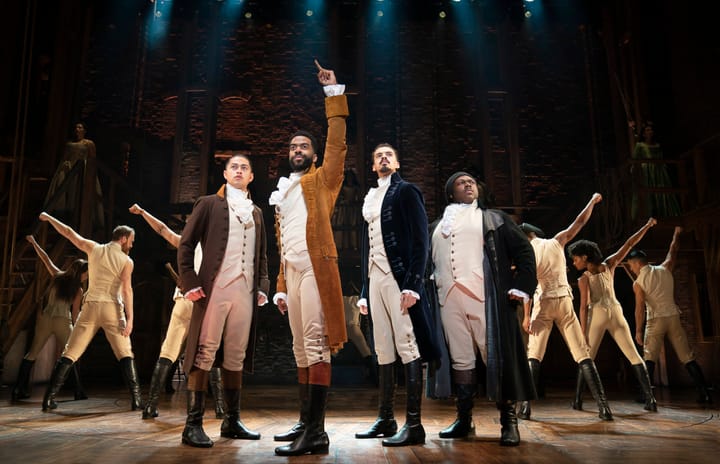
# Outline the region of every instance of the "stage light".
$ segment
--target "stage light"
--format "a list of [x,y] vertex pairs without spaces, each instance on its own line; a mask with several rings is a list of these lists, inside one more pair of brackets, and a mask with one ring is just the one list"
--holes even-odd
[[247,19],[252,19],[253,15],[252,16],[252,12],[249,11],[245,13],[244,16]]
[[529,11],[525,11],[524,15],[527,19],[528,18],[532,17],[532,13]]
[[525,0],[525,2],[530,3],[534,2],[534,0]]
[[384,14],[383,10],[378,10],[377,12],[377,16],[380,17],[384,16]]
[[442,19],[446,18],[446,12],[444,11],[440,11],[438,15],[440,19],[441,18]]
[[309,9],[306,12],[306,16],[310,17],[313,16],[314,13],[313,10]]

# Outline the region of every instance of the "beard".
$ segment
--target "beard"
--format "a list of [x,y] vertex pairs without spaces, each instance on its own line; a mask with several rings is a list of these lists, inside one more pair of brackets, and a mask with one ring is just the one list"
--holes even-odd
[[387,165],[382,165],[379,170],[379,172],[384,174],[392,172],[392,169]]
[[294,161],[294,157],[289,160],[290,169],[294,172],[299,172],[306,171],[312,164],[312,157],[304,156],[303,157],[302,161],[298,162]]

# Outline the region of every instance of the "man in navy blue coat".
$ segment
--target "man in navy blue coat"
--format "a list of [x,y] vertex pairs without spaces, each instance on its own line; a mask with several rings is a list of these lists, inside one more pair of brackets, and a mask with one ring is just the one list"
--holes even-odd
[[[363,276],[365,283],[359,304],[362,314],[371,312],[376,352],[379,366],[380,401],[378,418],[368,431],[356,434],[356,438],[386,437],[382,442],[384,446],[403,446],[425,443],[425,432],[421,423],[422,362],[438,360],[439,351],[424,285],[425,268],[429,250],[427,217],[421,192],[416,186],[403,180],[397,172],[400,166],[397,151],[388,144],[380,144],[373,152],[373,171],[378,174],[378,187],[370,190],[365,199],[362,212],[366,222],[363,236],[362,259]],[[398,355],[405,367],[407,396],[407,410],[406,423],[398,432],[393,413],[395,386],[393,365]]]

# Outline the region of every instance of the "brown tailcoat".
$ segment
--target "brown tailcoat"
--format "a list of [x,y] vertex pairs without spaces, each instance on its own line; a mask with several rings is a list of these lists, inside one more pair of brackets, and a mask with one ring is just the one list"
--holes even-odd
[[[313,165],[300,181],[307,212],[306,240],[310,257],[318,287],[325,320],[325,329],[331,351],[334,353],[340,350],[347,339],[341,284],[337,260],[338,256],[331,224],[331,219],[337,197],[342,186],[345,159],[347,151],[345,118],[349,115],[346,95],[326,97],[325,102],[328,131],[323,164],[318,169]],[[282,262],[277,279],[277,291],[286,293],[286,284]],[[275,225],[278,247],[282,246],[279,231],[278,217],[276,213]]]
[[[224,259],[229,233],[229,211],[225,193],[225,184],[215,194],[201,197],[196,201],[191,215],[182,233],[178,251],[179,286],[184,293],[200,286],[207,296],[195,302],[187,338],[184,369],[189,372],[193,364],[202,323],[215,280]],[[243,370],[249,373],[253,372],[255,336],[258,309],[257,302],[257,291],[269,292],[269,283],[266,252],[267,244],[265,227],[262,212],[258,207],[254,205],[253,216],[256,235],[254,259],[254,301],[253,318]],[[197,243],[202,245],[202,262],[198,274],[194,269],[194,254]]]

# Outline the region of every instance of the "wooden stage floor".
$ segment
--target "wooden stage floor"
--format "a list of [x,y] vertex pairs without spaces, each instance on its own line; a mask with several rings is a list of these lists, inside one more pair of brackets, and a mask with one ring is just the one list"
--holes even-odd
[[[595,410],[575,411],[569,407],[572,391],[551,391],[548,398],[535,402],[533,420],[520,422],[521,445],[513,449],[498,446],[499,431],[498,414],[493,404],[477,399],[474,414],[477,436],[464,440],[442,440],[436,435],[455,418],[453,400],[423,400],[423,421],[427,434],[426,445],[401,448],[383,448],[379,440],[355,440],[354,433],[370,426],[376,415],[377,393],[371,388],[332,387],[325,426],[331,439],[330,454],[287,458],[274,456],[272,435],[286,430],[296,419],[296,386],[247,386],[243,393],[243,421],[250,428],[263,433],[260,441],[231,440],[219,437],[220,420],[214,418],[214,410],[206,410],[205,430],[216,443],[211,449],[195,449],[180,444],[185,417],[185,391],[163,396],[160,416],[154,420],[140,420],[140,412],[129,412],[129,397],[126,389],[89,389],[90,400],[72,401],[69,396],[61,395],[58,409],[50,413],[40,412],[42,386],[35,386],[32,399],[10,405],[8,389],[4,389],[0,398],[0,463],[61,463],[65,464],[102,463],[270,463],[294,462],[301,463],[542,463],[553,464],[576,463],[716,463],[720,454],[720,423],[717,406],[703,409],[693,402],[692,391],[684,391],[672,397],[667,391],[659,391],[659,413],[650,413],[621,393],[609,392],[615,422],[601,422]],[[404,419],[404,391],[399,388],[396,415]],[[595,405],[587,394],[586,406]]]

